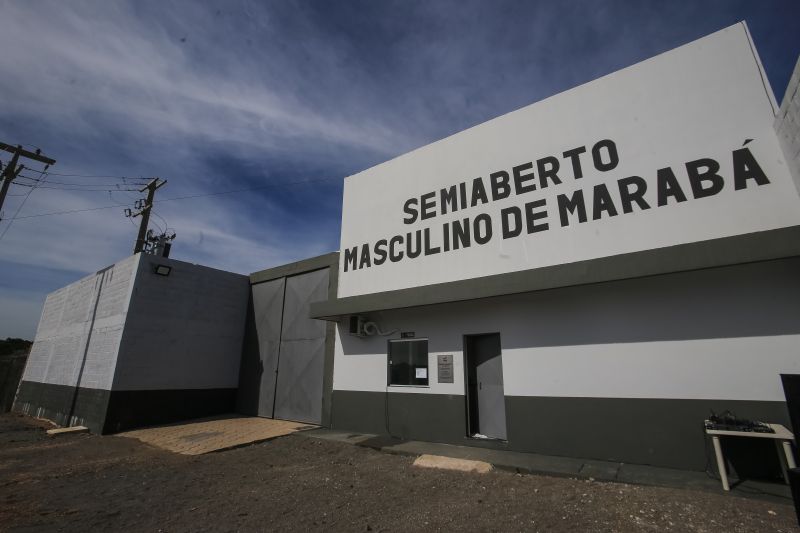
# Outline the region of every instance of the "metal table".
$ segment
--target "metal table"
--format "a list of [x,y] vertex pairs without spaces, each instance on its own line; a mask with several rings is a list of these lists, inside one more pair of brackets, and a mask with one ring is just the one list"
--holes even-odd
[[[774,430],[774,433],[767,433],[705,429],[706,434],[711,436],[716,458],[718,468],[723,488],[726,492],[730,490],[723,454],[721,449],[719,437],[724,436],[759,438],[773,439],[775,443],[782,469],[783,477],[787,484],[789,483],[788,479],[787,468],[795,468],[796,466],[791,447],[791,443],[794,439],[792,432],[782,425],[778,424],[766,424]],[[781,459],[781,455],[785,456],[785,461]]]

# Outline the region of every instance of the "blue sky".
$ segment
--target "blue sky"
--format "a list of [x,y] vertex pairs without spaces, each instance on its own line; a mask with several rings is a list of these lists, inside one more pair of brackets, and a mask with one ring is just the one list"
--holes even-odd
[[[342,178],[441,138],[673,48],[745,19],[779,102],[800,51],[800,2],[787,0],[739,1],[426,1],[220,1],[216,2],[0,0],[0,95],[0,142],[37,146],[57,160],[48,181],[105,185],[103,192],[87,192],[85,186],[47,189],[13,185],[3,210],[0,235],[25,199],[17,217],[132,203],[139,193],[105,191],[121,183],[121,179],[56,176],[66,174],[167,178],[168,184],[158,192],[153,222],[178,232],[171,257],[237,272],[246,273],[338,249]],[[33,337],[45,294],[129,255],[137,228],[116,208],[16,219],[0,241],[0,336]],[[253,191],[176,200],[168,199],[262,186]]]

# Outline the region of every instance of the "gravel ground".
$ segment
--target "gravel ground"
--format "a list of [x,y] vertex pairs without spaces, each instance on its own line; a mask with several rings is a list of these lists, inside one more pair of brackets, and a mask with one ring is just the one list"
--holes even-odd
[[413,458],[387,454],[356,446],[294,435],[234,450],[193,457],[166,452],[127,438],[76,435],[47,438],[45,423],[16,415],[0,415],[0,531],[50,530],[221,531],[284,530],[385,531],[662,531],[734,532],[799,531],[790,503],[774,503],[731,495],[499,472],[484,475],[424,469],[412,466]]

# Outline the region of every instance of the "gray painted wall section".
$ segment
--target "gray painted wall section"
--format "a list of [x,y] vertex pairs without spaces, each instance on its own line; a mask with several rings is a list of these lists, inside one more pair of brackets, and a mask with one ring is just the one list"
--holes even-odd
[[[502,442],[473,439],[467,437],[465,397],[456,395],[410,394],[335,390],[333,428],[389,436],[405,440],[418,440],[495,448],[557,456],[574,457],[702,471],[707,467],[708,453],[702,422],[712,410],[719,413],[729,409],[742,417],[788,424],[788,415],[785,403],[720,400],[694,400],[552,397],[506,397],[508,424],[508,442]],[[775,452],[773,448],[767,451],[768,458]]]
[[[502,343],[508,449],[530,452],[702,470],[706,460],[702,422],[710,413],[731,410],[739,416],[786,424],[788,419],[780,381],[781,373],[798,373],[797,350],[800,329],[800,257],[491,298],[368,314],[386,330],[410,331],[429,339],[429,388],[386,387],[386,337],[354,338],[342,332],[336,361],[333,428],[370,433],[388,433],[400,438],[464,444],[488,444],[466,440],[463,364],[463,335],[499,331]],[[453,354],[455,383],[438,383],[436,362],[438,354]]]
[[[249,286],[247,277],[194,264],[142,254],[140,261],[118,358],[113,390],[170,390],[236,388],[238,384],[239,365],[247,306]],[[168,277],[155,274],[155,265],[169,265],[172,269]]]
[[322,255],[291,263],[271,268],[250,274],[250,280],[251,284],[256,284],[262,282],[321,269],[329,267],[338,268],[338,251]]

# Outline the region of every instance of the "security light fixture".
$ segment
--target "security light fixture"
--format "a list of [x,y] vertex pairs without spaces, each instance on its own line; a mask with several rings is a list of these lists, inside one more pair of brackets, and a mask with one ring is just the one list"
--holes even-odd
[[171,272],[171,267],[166,265],[157,265],[155,268],[155,273],[158,275],[165,276],[169,276]]

